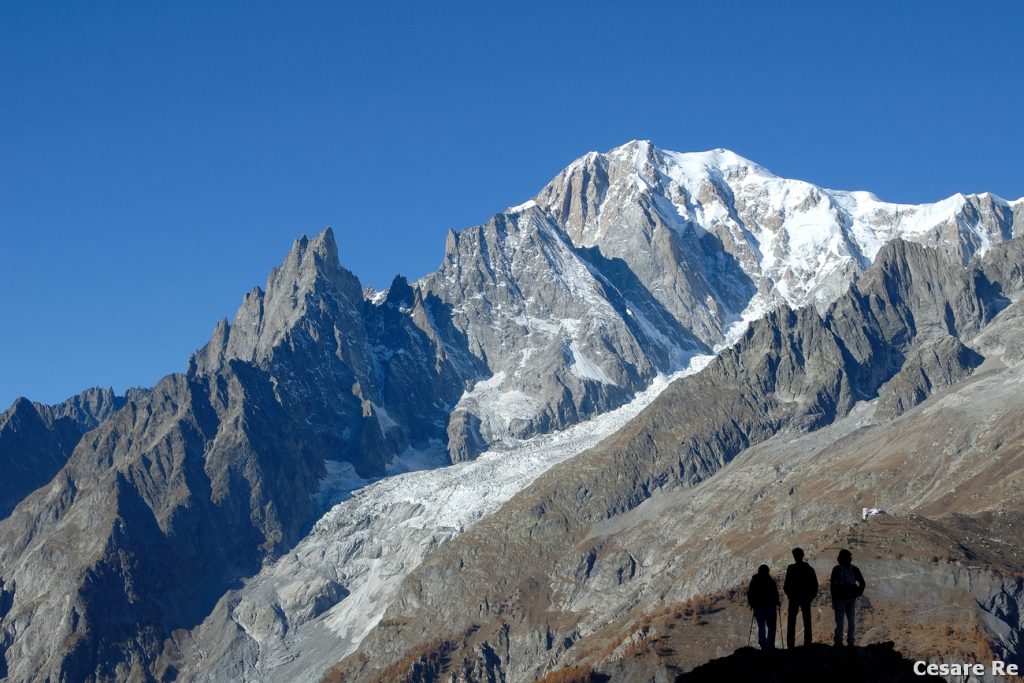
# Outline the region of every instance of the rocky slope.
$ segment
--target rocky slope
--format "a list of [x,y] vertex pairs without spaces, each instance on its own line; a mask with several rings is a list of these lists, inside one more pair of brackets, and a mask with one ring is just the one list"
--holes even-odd
[[[812,308],[774,313],[753,325],[735,348],[725,351],[700,374],[675,383],[631,423],[602,445],[550,470],[500,510],[431,555],[408,579],[381,623],[338,669],[350,680],[372,679],[389,665],[415,665],[441,636],[449,673],[458,681],[494,676],[527,681],[573,655],[575,644],[633,609],[684,600],[738,583],[766,558],[778,565],[791,543],[814,548],[824,531],[849,523],[867,503],[931,514],[954,511],[975,515],[1009,506],[1019,485],[1021,444],[1015,396],[1020,386],[1020,371],[1003,360],[1020,352],[1017,303],[992,320],[1021,289],[1022,246],[1016,241],[994,249],[982,262],[967,269],[937,251],[898,241],[883,248],[873,269],[821,316]],[[991,356],[992,374],[958,383],[946,410],[929,412],[927,401],[893,421],[873,415],[877,397],[906,364],[914,367],[928,345],[948,346],[947,335],[976,344],[975,353]],[[980,587],[978,599],[998,606],[1006,649],[1019,650],[1019,589],[1009,567],[995,580],[964,579]],[[944,353],[946,368],[931,377],[962,377],[974,362],[971,354]],[[831,448],[852,444],[854,435],[871,441],[877,456],[864,462],[864,442],[825,459]],[[942,434],[935,448],[920,443]],[[878,491],[878,499],[867,499],[865,491]],[[902,572],[921,567],[905,562]]]
[[32,491],[48,482],[64,464],[83,435],[92,429],[125,403],[125,397],[116,396],[111,389],[91,388],[55,406],[35,403],[23,398],[17,399],[12,406],[0,414],[0,470],[5,474],[0,483],[0,520],[8,516],[18,502]]
[[[873,517],[866,522],[819,537],[812,542],[819,554],[811,560],[821,580],[828,575],[838,547],[851,548],[857,564],[863,569],[870,587],[857,606],[858,643],[897,642],[900,650],[915,659],[937,662],[1020,661],[1020,606],[1022,598],[1019,570],[1022,560],[1019,550],[1021,515],[1011,510],[972,517],[957,514],[938,521],[913,514],[898,513]],[[668,681],[746,645],[751,623],[744,581],[724,590],[676,603],[670,599],[626,611],[608,625],[581,638],[561,660],[554,671],[579,669],[600,672],[598,678],[615,681]],[[812,604],[814,643],[832,647],[832,606],[825,591]],[[784,561],[775,567],[777,579],[782,579]],[[783,646],[784,628],[777,635],[777,646]],[[764,556],[770,563],[784,558]],[[802,626],[798,626],[797,637],[802,639]]]

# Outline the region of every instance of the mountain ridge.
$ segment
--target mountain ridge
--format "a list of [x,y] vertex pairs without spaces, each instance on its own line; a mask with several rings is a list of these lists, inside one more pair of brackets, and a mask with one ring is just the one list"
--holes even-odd
[[[233,583],[280,559],[305,536],[331,499],[323,483],[349,467],[363,482],[406,469],[470,460],[485,451],[565,428],[624,405],[655,380],[751,334],[744,326],[781,301],[786,306],[766,323],[788,330],[815,325],[822,315],[814,305],[793,311],[794,302],[822,304],[860,278],[865,258],[831,198],[805,183],[797,200],[775,206],[772,192],[736,185],[753,176],[685,179],[673,154],[636,145],[582,158],[537,194],[539,200],[447,237],[445,259],[438,271],[413,283],[397,277],[388,291],[368,298],[357,278],[341,266],[332,229],[298,240],[264,287],[250,290],[231,323],[222,320],[182,374],[169,375],[148,392],[135,394],[76,443],[50,480],[24,496],[0,528],[0,646],[5,664],[15,677],[114,677],[170,675],[181,666],[177,634],[199,625]],[[1019,207],[978,201],[912,235],[959,265],[1021,231]],[[970,360],[958,348],[937,347],[895,397],[901,409],[943,377],[960,376],[947,364]],[[855,395],[842,387],[802,388],[808,426],[826,423],[837,400],[846,411]],[[828,240],[802,242],[787,235],[826,207]],[[875,340],[850,332],[851,349],[830,348],[837,363],[846,352],[873,359]],[[801,262],[781,267],[806,242],[816,264],[827,263],[832,280],[811,282],[821,269]],[[345,598],[344,580],[328,579],[317,592],[325,607]],[[857,379],[869,384],[893,369],[888,361]],[[849,315],[872,314],[893,328],[903,323],[867,306]],[[1014,277],[1012,269],[988,260],[994,277]],[[937,330],[950,333],[949,321],[930,312]],[[711,450],[694,473],[716,461]],[[917,274],[910,268],[895,273],[896,280]],[[936,270],[920,257],[926,278]]]
[[8,516],[18,502],[30,492],[50,480],[65,462],[81,438],[129,400],[144,394],[145,389],[129,389],[125,396],[116,395],[112,388],[93,387],[67,399],[62,403],[50,405],[33,402],[23,397],[18,398],[7,410],[0,414],[0,469],[6,474],[0,486],[0,520]]

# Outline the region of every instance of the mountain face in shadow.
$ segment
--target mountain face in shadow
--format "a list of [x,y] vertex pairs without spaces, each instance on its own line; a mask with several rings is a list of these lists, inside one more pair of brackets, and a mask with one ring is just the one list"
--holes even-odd
[[[46,405],[19,398],[7,410],[0,414],[0,470],[4,475],[0,481],[0,520],[8,516],[18,502],[31,492],[50,481],[65,463],[84,434],[92,429],[125,404],[129,398],[115,395],[112,389],[97,388],[89,389],[56,405]],[[128,393],[133,396],[141,396],[145,391],[135,389]]]

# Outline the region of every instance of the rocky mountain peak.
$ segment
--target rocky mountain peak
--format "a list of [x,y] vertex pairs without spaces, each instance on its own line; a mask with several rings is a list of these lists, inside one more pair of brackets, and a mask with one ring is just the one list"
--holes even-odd
[[645,164],[667,175],[688,176],[694,180],[699,181],[711,176],[734,175],[744,175],[751,172],[755,172],[765,177],[777,177],[759,164],[729,149],[721,147],[704,151],[678,152],[661,148],[649,140],[634,140],[609,151],[605,156],[613,162],[624,162],[632,164],[639,171]]
[[401,307],[409,308],[415,303],[415,293],[404,276],[398,275],[394,279],[387,292],[386,303]]
[[23,416],[33,412],[35,412],[33,404],[29,399],[23,396],[18,396],[6,412],[12,416]]
[[[468,388],[456,411],[466,424],[480,424],[480,439],[450,427],[449,442],[493,443],[507,435],[518,437],[615,406],[658,372],[669,372],[686,365],[693,354],[734,343],[746,325],[778,305],[800,308],[811,304],[822,314],[875,259],[881,246],[897,237],[939,248],[961,263],[1011,237],[1020,221],[1011,203],[962,195],[924,206],[888,204],[867,193],[828,190],[801,180],[784,178],[726,148],[684,153],[661,149],[648,140],[634,140],[606,152],[589,152],[571,163],[530,200],[499,213],[483,225],[448,234],[444,260],[438,272],[421,280],[416,287],[441,303],[472,356],[489,370],[481,376],[464,373]],[[537,363],[545,366],[541,376],[582,383],[553,399],[535,378]],[[586,350],[579,340],[603,338]],[[475,365],[467,358],[457,364],[466,369]]]
[[304,236],[294,242],[292,248],[280,266],[272,270],[266,285],[266,291],[272,298],[286,292],[287,297],[299,298],[300,293],[307,293],[319,285],[333,287],[340,293],[355,301],[362,300],[362,288],[357,278],[341,266],[333,230],[328,227],[312,238]]
[[329,227],[312,238],[304,236],[295,241],[281,265],[273,269],[268,277],[265,289],[256,287],[246,294],[231,324],[218,323],[210,342],[197,353],[193,365],[198,372],[210,372],[232,358],[265,363],[296,325],[323,310],[344,310],[342,317],[357,317],[363,301],[362,287],[357,277],[341,266],[333,230]]
[[690,311],[699,311],[695,331],[705,343],[716,344],[729,337],[727,320],[752,320],[780,302],[799,307],[811,303],[823,311],[875,257],[882,245],[898,237],[941,249],[964,265],[991,246],[1020,235],[1024,219],[1024,205],[990,195],[956,195],[931,204],[910,205],[885,202],[866,192],[847,192],[822,188],[806,181],[779,177],[759,164],[725,148],[684,153],[661,149],[646,140],[635,140],[604,153],[589,153],[573,162],[542,189],[533,201],[546,211],[577,247],[597,248],[604,257],[623,260],[667,309],[686,319]]
[[92,387],[58,405],[53,407],[56,417],[67,417],[73,420],[85,431],[93,428],[109,414],[124,405],[124,398],[117,396],[112,387]]

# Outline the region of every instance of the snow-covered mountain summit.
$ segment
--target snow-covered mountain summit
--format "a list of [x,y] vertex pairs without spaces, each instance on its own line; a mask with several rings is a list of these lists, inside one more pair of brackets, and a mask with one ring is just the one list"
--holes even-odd
[[578,247],[599,247],[606,255],[640,262],[645,243],[660,229],[673,229],[685,241],[703,240],[705,248],[716,246],[735,261],[756,286],[758,295],[747,302],[761,308],[784,302],[796,308],[812,302],[820,307],[837,298],[856,274],[869,264],[884,243],[899,237],[954,252],[964,263],[993,244],[1010,238],[1024,215],[1024,201],[1009,202],[991,194],[957,195],[932,204],[914,205],[883,202],[869,192],[849,192],[825,189],[805,181],[778,177],[762,166],[726,149],[687,153],[662,150],[647,141],[633,141],[603,154],[590,153],[575,161],[542,190],[536,201],[553,215]]
[[491,373],[466,391],[455,410],[448,436],[459,452],[472,453],[471,444],[488,444],[558,428],[616,406],[647,385],[656,374],[679,370],[693,356],[730,343],[749,322],[778,305],[827,307],[872,261],[884,243],[899,237],[942,249],[964,263],[993,244],[1022,232],[1024,201],[1008,202],[990,194],[956,196],[930,205],[886,204],[869,193],[827,190],[804,181],[783,178],[727,149],[685,153],[662,150],[647,141],[633,141],[603,154],[591,152],[571,163],[532,199],[495,216],[488,224],[450,234],[442,267],[416,285],[448,305],[454,326],[464,333],[475,356],[485,361]]

